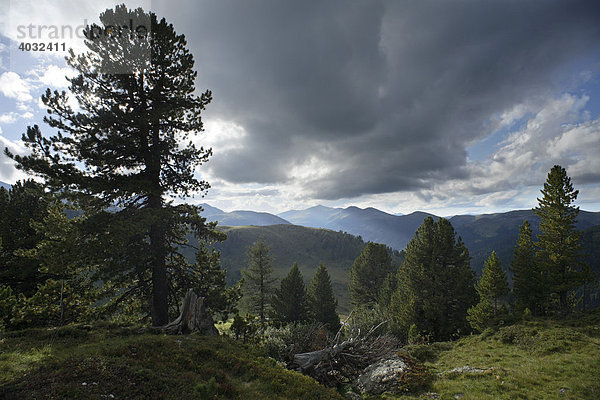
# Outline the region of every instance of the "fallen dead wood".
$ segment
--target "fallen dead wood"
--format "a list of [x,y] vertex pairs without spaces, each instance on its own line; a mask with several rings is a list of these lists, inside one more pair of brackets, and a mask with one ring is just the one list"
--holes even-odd
[[[394,356],[400,347],[397,340],[390,336],[380,336],[376,337],[372,335],[383,323],[372,328],[366,335],[360,335],[360,331],[356,335],[343,342],[334,344],[323,349],[306,353],[296,354],[293,359],[293,364],[302,372],[314,378],[326,386],[333,387],[353,381],[367,366],[385,358]],[[339,341],[339,331],[335,339]]]

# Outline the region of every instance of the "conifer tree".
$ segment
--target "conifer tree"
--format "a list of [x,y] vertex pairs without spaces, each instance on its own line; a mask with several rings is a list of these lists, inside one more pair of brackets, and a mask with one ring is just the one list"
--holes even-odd
[[482,275],[475,285],[479,298],[479,303],[469,309],[467,319],[472,327],[478,331],[482,331],[496,321],[499,315],[499,310],[498,301],[503,297],[509,293],[510,289],[506,275],[502,268],[496,253],[493,251],[491,255],[485,260]]
[[527,308],[534,315],[540,315],[544,312],[544,308],[546,301],[546,290],[544,286],[543,277],[541,272],[535,262],[535,249],[532,240],[532,233],[529,221],[525,221],[519,228],[519,236],[515,245],[513,258],[511,262],[511,271],[513,275],[513,289],[516,310],[523,311]]
[[[183,288],[187,273],[194,269],[179,255],[187,233],[192,232],[200,240],[223,239],[199,214],[199,208],[189,205],[174,205],[170,198],[187,196],[195,192],[205,192],[210,185],[195,176],[196,168],[208,160],[212,150],[195,146],[192,135],[203,131],[201,113],[213,97],[210,91],[195,95],[194,59],[186,47],[185,37],[176,33],[172,25],[141,9],[129,10],[124,4],[100,14],[104,27],[93,26],[86,31],[88,52],[76,55],[72,51],[66,61],[79,74],[70,79],[69,91],[79,104],[79,110],[71,108],[67,93],[47,90],[41,99],[49,111],[44,121],[58,132],[53,136],[45,136],[37,125],[28,128],[22,139],[30,151],[29,156],[14,155],[5,148],[5,153],[16,161],[18,168],[44,178],[47,187],[68,197],[70,201],[86,213],[88,224],[88,246],[85,251],[98,250],[103,279],[120,280],[129,284],[122,291],[129,293],[135,290],[150,300],[149,308],[154,326],[165,325],[169,318],[169,292],[174,290],[173,280],[178,279]],[[132,254],[119,257],[111,246],[127,246]],[[128,30],[123,22],[133,21],[144,29]],[[93,32],[109,32],[108,26],[119,28],[99,38]],[[115,206],[118,212],[109,213]]]
[[308,299],[311,318],[318,322],[325,324],[330,332],[337,332],[340,327],[340,320],[336,311],[337,301],[334,295],[330,276],[325,265],[321,263],[317,269],[308,289]]
[[533,210],[540,218],[540,234],[538,238],[537,246],[536,261],[545,274],[548,292],[557,296],[559,303],[560,311],[564,314],[569,312],[568,298],[569,292],[581,285],[581,265],[579,252],[580,246],[580,235],[575,226],[579,208],[572,205],[578,195],[578,190],[574,190],[571,180],[568,176],[565,169],[556,164],[549,173],[541,191],[542,197],[538,199],[538,206]]
[[280,281],[280,288],[274,290],[274,294],[272,300],[272,306],[275,319],[287,323],[307,321],[308,317],[308,306],[306,290],[303,277],[298,267],[297,263],[294,263],[287,275]]
[[354,305],[364,305],[375,304],[378,300],[378,295],[385,279],[393,270],[392,261],[388,247],[382,244],[369,242],[356,259],[353,264],[350,271],[350,281],[349,288],[350,296]]
[[398,273],[398,287],[391,299],[390,314],[397,326],[398,333],[405,338],[413,323],[417,332],[434,340],[447,340],[457,333],[468,329],[468,324],[466,319],[467,311],[476,301],[476,293],[474,287],[474,274],[470,267],[468,251],[460,237],[456,240],[454,229],[448,220],[441,218],[435,223],[432,217],[427,217],[407,246],[405,259]]
[[0,252],[0,285],[9,285],[14,293],[29,296],[33,295],[38,285],[46,279],[40,271],[40,265],[38,261],[18,254],[17,250],[26,250],[33,249],[44,237],[33,228],[31,222],[41,222],[48,214],[47,208],[52,198],[44,190],[42,185],[32,180],[16,182],[8,191],[0,186],[0,239],[4,244]]
[[494,316],[498,314],[498,301],[509,293],[510,289],[508,283],[507,277],[501,266],[500,261],[495,251],[493,251],[489,258],[484,262],[484,266],[481,277],[476,284],[475,287],[479,295],[481,301],[488,301],[493,307]]
[[261,322],[265,322],[267,314],[270,310],[273,291],[273,285],[276,280],[272,276],[273,271],[272,258],[269,253],[270,249],[264,241],[257,241],[254,245],[250,246],[247,251],[249,262],[248,268],[242,270],[243,281],[242,290],[244,302],[249,312],[257,314],[260,318]]

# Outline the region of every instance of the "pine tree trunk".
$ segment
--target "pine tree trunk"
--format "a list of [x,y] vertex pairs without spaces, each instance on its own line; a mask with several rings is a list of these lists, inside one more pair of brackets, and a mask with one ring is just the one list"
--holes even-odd
[[61,279],[61,283],[60,300],[60,325],[62,326],[64,323],[65,308],[64,303],[64,279]]
[[152,308],[152,322],[153,326],[162,326],[168,323],[168,287],[165,258],[164,249],[164,236],[163,229],[155,224],[151,227],[150,239],[150,243],[152,250]]
[[167,325],[163,329],[169,334],[187,334],[197,332],[206,335],[219,335],[218,331],[214,325],[214,321],[210,315],[206,310],[203,297],[198,297],[191,288],[186,294],[181,309],[181,313],[177,319]]
[[563,291],[559,292],[559,296],[561,315],[565,315],[569,314],[568,301],[567,296],[567,292]]

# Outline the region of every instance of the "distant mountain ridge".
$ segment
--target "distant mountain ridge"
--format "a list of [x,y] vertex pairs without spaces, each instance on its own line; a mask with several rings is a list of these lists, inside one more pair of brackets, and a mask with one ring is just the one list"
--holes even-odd
[[272,214],[264,212],[259,212],[240,210],[230,212],[226,212],[222,210],[207,204],[200,204],[204,211],[200,214],[210,222],[216,221],[219,225],[228,226],[263,226],[285,224],[291,224],[287,220]]
[[403,249],[426,217],[431,216],[436,219],[435,215],[417,211],[408,215],[393,215],[371,207],[363,209],[353,206],[344,209],[318,206],[303,210],[291,210],[278,215],[294,224],[299,225],[345,232],[362,237],[366,241],[371,241],[385,244],[397,250]]
[[[361,209],[353,206],[344,209],[316,206],[303,210],[293,210],[278,214],[278,216],[295,225],[346,232],[360,237],[365,241],[371,241],[385,244],[396,250],[403,250],[428,215],[436,219],[435,215],[423,212],[416,212],[406,215],[394,215],[372,208]],[[507,212],[476,215],[458,215],[449,218],[455,230],[465,243],[471,256],[471,266],[478,273],[482,270],[483,263],[492,251],[496,251],[505,269],[509,267],[520,225],[526,220],[531,224],[534,236],[539,233],[539,217],[530,209],[528,210],[516,210]],[[580,210],[578,218],[577,229],[581,231],[600,225],[600,212],[591,212]]]

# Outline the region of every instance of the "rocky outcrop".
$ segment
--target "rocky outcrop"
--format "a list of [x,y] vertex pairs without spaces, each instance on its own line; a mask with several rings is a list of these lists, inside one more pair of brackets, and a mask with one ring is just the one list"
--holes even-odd
[[363,373],[358,377],[356,386],[361,393],[367,393],[376,395],[386,392],[397,392],[399,383],[402,376],[409,370],[409,365],[400,357],[384,360],[371,365],[365,369]]

